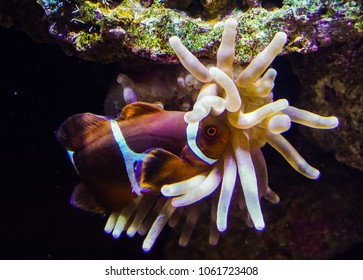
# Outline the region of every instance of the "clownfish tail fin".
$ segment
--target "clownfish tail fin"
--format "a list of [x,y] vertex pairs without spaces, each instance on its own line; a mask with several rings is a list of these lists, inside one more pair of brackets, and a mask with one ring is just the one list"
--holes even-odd
[[103,208],[99,206],[99,205],[95,199],[89,192],[87,188],[83,183],[78,183],[80,184],[76,185],[73,191],[71,198],[71,205],[78,208],[89,212],[101,214],[104,214],[105,212]]
[[92,138],[92,132],[97,131],[100,127],[105,126],[105,121],[107,118],[89,113],[85,113],[81,114],[78,114],[71,117],[64,121],[55,133],[57,140],[68,150],[72,151],[76,151],[82,147],[86,143],[87,139]]

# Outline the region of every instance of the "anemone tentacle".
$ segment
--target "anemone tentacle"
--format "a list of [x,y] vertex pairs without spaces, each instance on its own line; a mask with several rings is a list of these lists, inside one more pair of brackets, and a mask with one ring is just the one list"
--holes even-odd
[[227,223],[228,211],[231,201],[234,187],[236,182],[237,172],[237,166],[232,153],[231,149],[228,150],[224,156],[224,168],[223,172],[224,172],[222,181],[221,188],[217,210],[216,224],[219,231],[224,231],[227,227]]

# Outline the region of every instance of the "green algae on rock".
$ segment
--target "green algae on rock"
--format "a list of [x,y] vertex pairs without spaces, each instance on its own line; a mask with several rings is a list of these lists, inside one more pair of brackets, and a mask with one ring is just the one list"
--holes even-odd
[[285,53],[297,52],[304,53],[316,51],[320,46],[327,46],[333,43],[356,39],[363,35],[362,25],[363,19],[361,10],[362,4],[357,1],[328,1],[301,1],[287,0],[278,6],[275,1],[263,1],[262,6],[259,1],[247,1],[249,5],[238,5],[233,1],[226,1],[225,7],[218,9],[219,13],[215,13],[214,1],[202,1],[202,5],[193,1],[185,6],[183,10],[171,8],[163,1],[148,1],[147,5],[142,4],[146,1],[125,0],[121,1],[103,1],[71,0],[66,2],[59,0],[37,0],[44,10],[49,24],[49,31],[68,52],[75,53],[82,58],[104,62],[123,62],[129,56],[146,58],[159,63],[172,63],[177,60],[168,44],[168,39],[172,36],[178,36],[188,48],[197,56],[214,57],[222,31],[225,18],[232,17],[238,21],[238,27],[236,53],[236,62],[245,63],[251,60],[271,39],[276,32],[283,31],[289,35],[289,42],[285,49]]

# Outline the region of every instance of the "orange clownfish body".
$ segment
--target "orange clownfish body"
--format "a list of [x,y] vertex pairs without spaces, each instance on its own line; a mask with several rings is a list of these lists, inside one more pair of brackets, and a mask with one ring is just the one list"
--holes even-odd
[[225,122],[212,117],[207,118],[199,123],[195,134],[194,149],[190,148],[187,132],[187,125],[184,121],[184,112],[174,111],[166,111],[155,105],[141,102],[135,102],[124,107],[119,118],[113,119],[88,113],[75,115],[66,120],[60,127],[56,134],[58,140],[67,150],[74,165],[82,180],[74,189],[71,200],[73,205],[91,212],[102,213],[119,211],[139,194],[157,194],[163,185],[182,181],[192,177],[210,168],[212,162],[207,162],[195,153],[196,148],[205,157],[217,159],[223,155],[229,134],[229,128]]

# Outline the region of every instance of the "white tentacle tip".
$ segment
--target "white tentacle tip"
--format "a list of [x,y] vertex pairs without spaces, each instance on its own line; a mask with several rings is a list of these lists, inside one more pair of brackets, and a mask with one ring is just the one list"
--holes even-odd
[[192,111],[190,111],[184,114],[184,120],[187,124],[192,123],[194,118],[193,119],[193,115]]
[[187,124],[196,123],[194,122],[199,122],[201,119],[200,114],[196,114],[196,110],[192,110],[194,111],[187,112],[184,116],[184,120]]
[[280,105],[282,109],[280,110],[286,109],[289,105],[289,101],[287,99],[281,98],[283,99],[280,99],[276,101],[275,102],[275,103]]
[[284,32],[280,32],[276,33],[273,40],[277,40],[282,43],[280,44],[283,45],[286,43],[287,39],[287,34]]
[[192,111],[186,112],[184,116],[184,121],[189,124],[192,123],[198,122],[207,117],[210,111],[211,110],[206,110],[205,108],[201,106],[196,106],[198,107],[194,107]]
[[104,232],[108,234],[110,234],[111,233],[113,229],[108,228],[104,228]]
[[338,118],[336,117],[332,117],[328,118],[330,119],[330,126],[332,129],[338,127],[340,123]]
[[170,185],[164,185],[161,189],[160,191],[162,195],[166,196],[167,197],[173,196],[174,195],[173,192],[173,187]]
[[271,200],[271,203],[276,204],[277,204],[281,201],[280,200],[279,196],[276,195],[276,198],[273,200]]
[[134,237],[137,231],[134,229],[128,229],[126,233],[127,236],[131,238]]
[[180,43],[181,42],[179,38],[177,36],[173,36],[169,38],[169,43],[173,49],[173,45],[174,47],[175,45]]
[[318,179],[320,176],[320,171],[316,169],[313,169],[310,175],[312,176],[309,178],[314,179]]
[[264,230],[265,226],[265,224],[263,221],[262,223],[258,223],[260,224],[255,225],[255,229],[259,231],[260,231]]
[[227,229],[227,225],[225,224],[219,224],[217,221],[217,228],[219,232],[223,232]]
[[144,252],[149,252],[152,246],[153,245],[148,243],[150,242],[144,242],[142,246]]
[[232,28],[236,28],[238,24],[237,20],[233,18],[228,18],[225,23],[226,24],[232,27]]
[[273,193],[274,194],[270,197],[269,201],[273,204],[278,204],[280,202],[280,198],[277,194]]
[[108,224],[107,223],[104,229],[104,232],[108,234],[111,234],[114,229],[115,224],[110,225]]
[[119,231],[115,231],[112,233],[112,237],[115,239],[119,239],[122,233],[122,230],[121,232]]
[[265,228],[265,224],[262,214],[258,215],[254,217],[253,213],[251,216],[252,222],[256,230],[261,231]]

